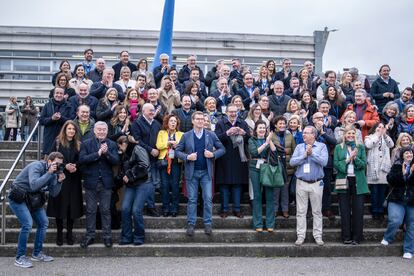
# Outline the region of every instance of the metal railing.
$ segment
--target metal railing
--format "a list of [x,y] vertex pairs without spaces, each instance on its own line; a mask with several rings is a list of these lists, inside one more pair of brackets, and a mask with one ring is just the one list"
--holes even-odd
[[41,134],[39,120],[35,123],[35,126],[29,136],[26,140],[23,146],[10,169],[4,179],[0,187],[0,201],[2,206],[1,208],[2,212],[1,225],[2,225],[1,232],[1,244],[5,246],[6,240],[6,231],[5,233],[6,227],[6,186],[9,180],[21,158],[22,158],[22,168],[26,167],[26,150],[36,132],[37,132],[37,160],[40,160],[41,154],[40,150],[41,142]]

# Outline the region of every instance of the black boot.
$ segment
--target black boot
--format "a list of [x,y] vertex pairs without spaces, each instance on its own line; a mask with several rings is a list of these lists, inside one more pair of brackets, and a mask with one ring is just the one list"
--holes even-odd
[[63,219],[60,219],[56,218],[57,234],[56,239],[56,243],[58,246],[62,246],[63,244]]
[[73,219],[67,219],[67,233],[66,238],[68,246],[69,245],[73,245],[74,244],[73,235],[73,231],[72,233],[74,221]]

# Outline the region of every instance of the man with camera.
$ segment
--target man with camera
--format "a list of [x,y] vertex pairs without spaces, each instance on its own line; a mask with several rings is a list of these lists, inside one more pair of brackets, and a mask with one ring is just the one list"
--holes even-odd
[[119,159],[117,146],[114,142],[107,138],[108,130],[107,124],[102,121],[97,121],[94,126],[94,137],[86,140],[81,144],[79,162],[85,168],[82,172],[85,190],[86,214],[86,228],[87,232],[85,238],[81,243],[81,247],[85,248],[94,243],[96,226],[96,215],[98,202],[101,215],[104,245],[107,247],[112,247],[111,228],[111,219],[110,206],[112,191],[114,184],[112,166],[119,164]]
[[37,229],[34,245],[31,261],[39,261],[48,262],[53,261],[53,257],[47,255],[42,252],[42,247],[48,225],[48,219],[43,206],[46,201],[45,191],[49,191],[49,195],[54,197],[58,195],[61,189],[61,185],[65,177],[63,171],[64,167],[62,154],[58,152],[53,152],[49,154],[47,161],[35,161],[24,168],[16,178],[11,186],[8,198],[9,198],[10,208],[17,217],[20,224],[21,228],[18,240],[17,254],[14,264],[19,267],[28,268],[34,266],[26,255],[28,238],[33,224],[33,219],[36,223]]

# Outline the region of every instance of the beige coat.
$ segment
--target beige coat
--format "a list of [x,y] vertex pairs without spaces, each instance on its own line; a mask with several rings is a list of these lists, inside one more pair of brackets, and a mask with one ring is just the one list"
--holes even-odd
[[18,128],[20,127],[21,115],[20,110],[16,104],[17,108],[18,109],[15,109],[11,106],[14,106],[10,103],[8,103],[6,107],[5,113],[6,115],[6,122],[5,127],[8,128]]
[[172,111],[181,105],[180,98],[180,93],[176,90],[169,90],[168,92],[162,89],[159,89],[159,101],[167,108],[166,113],[167,114],[171,114]]

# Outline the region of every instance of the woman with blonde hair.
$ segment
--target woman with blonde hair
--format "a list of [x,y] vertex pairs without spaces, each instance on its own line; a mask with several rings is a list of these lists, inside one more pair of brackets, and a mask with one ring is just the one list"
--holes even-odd
[[272,80],[269,74],[269,71],[266,65],[263,65],[259,67],[259,73],[255,80],[255,87],[258,87],[259,89],[259,94],[261,95],[265,94],[266,96],[270,90],[270,87],[272,83]]
[[104,121],[108,124],[109,124],[114,112],[116,107],[119,105],[118,96],[118,91],[114,88],[109,88],[106,92],[105,96],[101,99],[99,100],[98,105],[96,111],[96,116],[98,121]]
[[[335,128],[334,133],[337,143],[342,143],[344,138],[344,131],[345,127],[350,126],[355,126],[356,124],[356,114],[353,110],[349,110],[344,113],[344,114],[342,118],[342,125]],[[356,133],[356,139],[359,144],[363,143],[361,131],[357,128],[355,129]]]
[[232,97],[231,102],[233,104],[237,107],[238,111],[238,117],[244,120],[245,119],[246,119],[248,112],[245,108],[243,103],[242,98],[240,95],[234,95],[236,96]]
[[252,135],[254,134],[253,131],[254,130],[255,124],[258,120],[262,120],[266,124],[266,128],[269,128],[269,124],[270,124],[269,120],[263,115],[262,110],[259,104],[254,104],[251,106],[246,119],[245,120],[245,121],[249,127],[250,131],[251,136]]
[[[16,141],[17,135],[17,129],[19,128],[21,121],[21,114],[20,109],[18,105],[17,100],[15,96],[11,96],[9,102],[6,106],[5,112],[6,114],[5,119],[6,117],[6,121],[5,125],[6,129],[4,137],[4,141],[8,141],[10,136],[12,141]],[[12,131],[12,135],[10,135],[11,133]]]
[[215,129],[215,125],[217,124],[218,120],[222,118],[223,114],[219,111],[217,109],[217,102],[215,98],[210,96],[206,98],[204,102],[205,114],[207,117],[209,122],[209,126],[210,130],[214,131]]
[[120,71],[120,79],[115,82],[116,83],[120,85],[124,93],[128,90],[128,89],[133,88],[136,86],[136,80],[131,79],[131,69],[127,66],[123,66]]
[[286,113],[283,114],[287,121],[289,121],[290,117],[294,115],[296,115],[300,117],[301,119],[301,125],[304,127],[308,125],[309,123],[307,117],[308,113],[306,110],[302,109],[301,110],[301,105],[299,101],[295,99],[290,99],[287,104]]
[[367,149],[367,180],[370,185],[371,195],[371,210],[373,219],[380,220],[384,218],[384,210],[383,203],[385,199],[385,195],[387,186],[387,175],[391,168],[390,149],[394,147],[394,143],[390,136],[387,134],[387,130],[383,123],[379,122],[372,127],[368,136],[366,136],[364,141]]
[[340,87],[342,91],[346,97],[345,101],[349,104],[350,103],[354,104],[355,102],[355,97],[354,99],[355,93],[352,83],[352,75],[348,72],[344,72],[341,77],[341,80]]
[[363,239],[363,231],[364,199],[365,195],[369,193],[365,172],[366,164],[366,157],[364,145],[360,143],[356,140],[356,130],[354,126],[349,125],[344,128],[344,138],[342,143],[336,145],[334,152],[334,167],[337,171],[337,178],[334,191],[338,194],[341,219],[341,233],[343,244],[351,244],[358,245]]
[[400,157],[400,153],[401,149],[405,147],[409,147],[414,148],[412,136],[407,133],[404,132],[399,135],[397,140],[395,144],[395,148],[392,150],[391,157],[391,163],[393,164],[398,161]]

